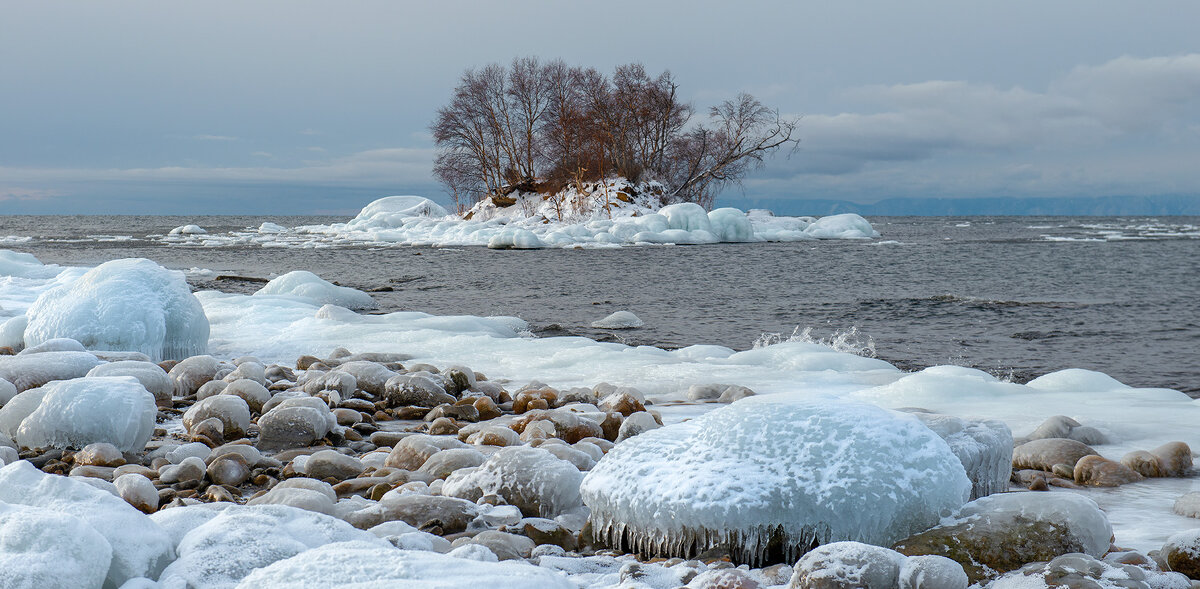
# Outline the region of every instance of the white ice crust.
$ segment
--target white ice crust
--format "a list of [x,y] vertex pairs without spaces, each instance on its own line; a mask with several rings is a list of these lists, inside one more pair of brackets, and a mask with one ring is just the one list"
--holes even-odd
[[[145,515],[114,495],[73,478],[43,473],[26,461],[18,461],[0,469],[0,505],[7,503],[19,509],[23,506],[41,508],[77,518],[104,538],[111,548],[111,563],[104,568],[107,585],[118,587],[128,579],[138,577],[156,577],[174,554],[167,534]],[[78,529],[76,524],[60,521],[55,525]]]
[[287,295],[297,297],[302,300],[320,305],[330,304],[352,309],[363,310],[376,308],[376,303],[369,294],[352,288],[337,286],[308,271],[292,271],[273,279],[254,294],[259,295]]
[[485,562],[422,551],[403,550],[360,542],[343,542],[323,545],[255,571],[236,586],[240,589],[255,589],[261,587],[303,587],[307,589],[381,589],[385,587],[403,587],[413,589],[476,589],[483,584],[492,589],[522,589],[534,587],[549,589],[577,589],[577,585],[560,573],[521,562]]
[[140,351],[155,360],[180,359],[205,352],[209,333],[209,323],[181,273],[168,270],[149,260],[141,259],[124,259],[107,262],[87,272],[75,282],[54,287],[42,293],[27,311],[28,323],[24,336],[26,346],[33,346],[53,338],[68,337],[80,342],[90,350]]
[[[644,433],[615,446],[586,476],[580,489],[597,533],[608,538],[630,538],[634,548],[675,554],[698,542],[701,550],[732,542],[738,559],[752,561],[761,558],[776,527],[785,533],[794,547],[844,540],[887,545],[931,526],[966,502],[971,486],[963,468],[945,441],[910,415],[889,412],[870,405],[829,400],[801,401],[759,396],[748,398],[693,420]],[[793,547],[788,557],[799,556]]]

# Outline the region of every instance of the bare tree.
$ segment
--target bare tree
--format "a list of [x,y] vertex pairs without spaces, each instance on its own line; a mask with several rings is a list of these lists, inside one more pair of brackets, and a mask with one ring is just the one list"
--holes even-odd
[[741,93],[735,99],[726,101],[710,110],[711,128],[701,125],[679,138],[675,145],[673,189],[668,193],[673,199],[696,202],[710,209],[717,194],[730,183],[738,183],[749,171],[762,167],[765,157],[790,143],[795,148],[797,140],[793,138],[798,122],[796,118],[782,117],[777,110],[768,108],[749,94]]
[[434,168],[435,175],[448,187],[459,208],[487,196],[504,197],[517,190],[555,193],[571,182],[581,189],[584,182],[602,181],[611,174],[636,182],[645,176],[665,183],[669,188],[662,202],[692,201],[710,207],[716,194],[729,184],[737,182],[782,146],[792,142],[797,120],[783,117],[746,93],[709,110],[708,124],[689,126],[694,108],[678,99],[678,86],[669,71],[652,78],[641,64],[619,65],[610,79],[593,68],[570,67],[559,60],[544,63],[531,57],[515,59],[508,67],[494,64],[464,72],[449,104],[439,110],[430,130],[439,149]]

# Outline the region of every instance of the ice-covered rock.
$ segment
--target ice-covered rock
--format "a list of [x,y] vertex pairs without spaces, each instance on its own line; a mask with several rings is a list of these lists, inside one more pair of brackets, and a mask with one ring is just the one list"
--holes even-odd
[[19,391],[23,391],[41,386],[51,381],[72,379],[82,377],[95,367],[103,363],[91,353],[63,351],[65,352],[48,352],[30,355],[0,356],[0,379],[9,381]]
[[901,568],[906,559],[904,555],[889,549],[858,542],[842,541],[820,546],[808,552],[796,563],[793,576],[788,585],[788,589],[892,589],[897,587]]
[[355,289],[335,285],[310,272],[299,270],[290,272],[273,279],[254,294],[259,295],[285,295],[297,297],[318,305],[330,304],[356,310],[374,309],[377,305],[369,294]]
[[629,329],[642,327],[645,323],[633,313],[628,311],[617,311],[604,318],[591,323],[591,327],[599,329]]
[[144,475],[136,473],[126,473],[116,478],[113,482],[120,497],[132,506],[144,513],[152,513],[157,510],[159,503],[158,493],[152,481]]
[[822,217],[816,220],[803,231],[810,236],[820,239],[865,239],[879,237],[879,233],[872,227],[868,221],[859,215],[851,213],[846,213]]
[[945,415],[915,411],[911,412],[928,427],[944,439],[961,462],[972,484],[971,500],[1007,490],[1011,476],[1013,448],[1013,439],[1011,431],[1002,421],[986,419],[966,419]]
[[15,588],[78,589],[101,589],[112,560],[112,547],[106,539],[86,522],[75,516],[36,507],[0,503],[0,586]]
[[286,399],[262,415],[258,421],[260,431],[258,444],[259,450],[272,451],[309,445],[325,436],[336,427],[336,419],[325,403],[316,397],[298,397]]
[[485,495],[495,494],[503,498],[507,504],[516,506],[527,516],[552,518],[580,506],[580,482],[583,476],[574,465],[557,457],[543,449],[524,446],[513,446],[500,449],[476,469],[466,474],[455,473],[448,478],[442,489],[444,495],[475,500]]
[[[73,478],[42,473],[25,460],[0,468],[0,503],[37,507],[77,518],[104,538],[111,548],[111,561],[100,569],[106,586],[118,587],[128,579],[139,577],[156,577],[174,555],[168,535],[146,516],[118,497]],[[74,541],[60,531],[47,531],[54,536],[45,540],[61,542],[66,548]],[[59,521],[56,526],[66,526],[77,531],[79,526]],[[85,544],[95,549],[98,543],[93,539]]]
[[175,385],[168,376],[167,372],[157,365],[151,362],[135,361],[118,361],[99,365],[89,371],[86,376],[91,377],[128,376],[135,378],[141,383],[143,387],[153,395],[158,405],[169,407],[175,390]]
[[1059,587],[1086,587],[1098,589],[1191,589],[1192,583],[1186,576],[1177,572],[1162,572],[1133,565],[1101,560],[1085,554],[1071,553],[1056,557],[1048,562],[1031,563],[1004,575],[987,585],[988,589],[1049,589]]
[[183,414],[182,423],[187,431],[191,432],[196,425],[210,418],[216,418],[220,420],[224,437],[231,440],[242,436],[250,426],[250,409],[245,400],[238,396],[221,394],[209,397],[195,403]]
[[1063,554],[1081,552],[1098,558],[1108,550],[1112,536],[1112,528],[1106,516],[1091,499],[1071,493],[1019,492],[996,494],[973,501],[936,527],[913,535],[897,543],[893,548],[906,555],[940,555],[954,560],[963,566],[973,583],[1036,561],[1048,561]]
[[[160,581],[164,587],[202,587],[216,589],[226,589],[234,587],[253,571],[328,543],[352,541],[365,543],[370,546],[391,548],[389,544],[367,532],[355,529],[344,522],[329,516],[281,505],[262,505],[258,506],[231,506],[215,513],[203,511],[192,521],[196,527],[185,531],[176,549],[179,558],[164,569]],[[165,512],[204,509],[199,506],[169,509]],[[275,586],[267,584],[255,587]]]
[[241,589],[300,586],[310,589],[336,588],[403,587],[437,589],[469,589],[478,587],[482,580],[493,589],[574,589],[579,586],[559,573],[522,562],[486,562],[421,551],[401,550],[390,547],[383,548],[374,543],[347,542],[326,545],[303,552],[252,572],[237,587]]
[[383,197],[370,203],[359,212],[346,226],[348,230],[361,231],[376,229],[392,229],[421,218],[439,218],[448,216],[449,212],[438,204],[424,197],[409,195]]
[[141,452],[153,433],[157,409],[153,396],[134,377],[91,377],[53,382],[41,387],[42,397],[35,410],[22,420],[13,437],[19,445],[30,448],[81,448],[95,442],[111,443],[123,452]]
[[687,557],[716,547],[728,551],[738,561],[791,560],[818,544],[846,539],[884,545],[936,524],[940,517],[960,507],[970,495],[971,485],[960,462],[946,442],[912,416],[895,413],[870,405],[829,400],[790,400],[757,395],[688,421],[649,431],[618,444],[585,477],[581,489],[595,533],[601,541],[631,551]]
[[169,235],[203,235],[208,233],[206,230],[199,226],[194,224],[188,224],[173,228],[169,231]]
[[0,378],[0,408],[18,394],[17,387],[5,379]]
[[80,342],[89,349],[141,352],[155,360],[180,359],[206,352],[209,334],[209,323],[199,303],[192,294],[182,273],[168,270],[147,259],[122,259],[107,262],[90,270],[74,282],[57,286],[42,293],[26,313],[29,322],[24,334],[25,346],[34,346],[52,338],[69,337]]

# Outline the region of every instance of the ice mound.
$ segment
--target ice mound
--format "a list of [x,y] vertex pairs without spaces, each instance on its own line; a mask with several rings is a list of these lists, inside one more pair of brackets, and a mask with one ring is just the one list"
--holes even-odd
[[591,323],[591,327],[599,329],[628,329],[642,327],[645,323],[633,313],[629,311],[617,311],[604,318]]
[[57,275],[61,269],[56,266],[45,266],[32,254],[0,249],[0,276],[29,279],[40,279],[51,278]]
[[936,524],[941,516],[963,506],[972,488],[961,464],[945,441],[913,417],[868,405],[831,400],[788,400],[758,395],[710,412],[696,419],[646,432],[615,446],[585,477],[580,489],[598,539],[624,550],[689,558],[712,548],[727,550],[737,561],[759,563],[769,560],[791,562],[814,545],[843,540],[885,545]]
[[112,549],[107,540],[79,518],[45,509],[0,503],[0,586],[75,589],[100,589],[112,558]]
[[[41,508],[79,519],[105,539],[111,548],[111,561],[99,567],[106,580],[105,586],[118,587],[128,579],[139,577],[156,577],[174,555],[168,535],[146,516],[115,495],[73,478],[43,473],[26,461],[18,461],[0,469],[0,506],[4,503]],[[81,538],[64,535],[52,539],[64,549]],[[61,521],[53,522],[58,526],[79,527]],[[88,546],[92,547],[97,543],[89,541]]]
[[[93,377],[51,382],[37,391],[42,397],[34,410],[22,420],[13,437],[20,446],[31,448],[81,448],[89,444],[99,442],[111,443],[123,452],[141,452],[153,433],[157,411],[154,396],[148,392],[135,377]],[[17,396],[35,394],[31,391]]]
[[236,587],[248,589],[263,587],[304,587],[308,589],[364,589],[382,587],[402,587],[410,589],[475,589],[482,583],[493,589],[574,589],[579,586],[560,573],[521,562],[484,562],[423,551],[401,550],[372,543],[344,542],[323,545],[252,572]]
[[[175,535],[183,533],[176,549],[179,558],[164,569],[160,581],[163,587],[202,587],[206,589],[228,589],[237,586],[252,571],[328,543],[353,542],[379,548],[391,548],[390,544],[368,532],[356,529],[345,522],[329,516],[282,505],[236,506],[217,511],[201,506],[173,508],[166,511],[191,510],[196,512],[173,514]],[[257,584],[250,587],[281,586],[272,584]],[[187,525],[196,525],[188,530]]]
[[124,360],[101,364],[90,370],[86,376],[91,377],[129,376],[137,379],[145,389],[151,393],[159,404],[169,407],[175,390],[175,385],[166,372],[156,364],[150,362],[131,360]]
[[107,262],[87,272],[74,283],[57,286],[41,294],[27,312],[29,322],[24,335],[26,346],[33,346],[53,338],[67,337],[77,340],[89,349],[141,352],[155,360],[178,359],[205,353],[209,332],[208,320],[181,273],[168,270],[147,259],[122,259]]
[[264,222],[258,227],[257,232],[261,234],[275,234],[287,232],[287,228],[281,225],[271,222]]
[[337,286],[308,271],[291,271],[272,280],[254,294],[259,295],[285,295],[296,296],[319,305],[331,304],[351,309],[365,310],[376,308],[376,303],[369,294],[352,288]]
[[200,226],[193,224],[188,224],[186,225],[179,226],[170,230],[169,235],[201,235],[209,233]]
[[879,237],[879,233],[875,231],[868,221],[859,215],[851,213],[840,214],[822,217],[813,222],[805,231],[808,235],[820,239],[865,239]]
[[411,195],[385,197],[374,201],[366,206],[350,221],[346,224],[346,228],[352,230],[389,229],[400,227],[417,218],[439,218],[448,216],[449,212],[438,204],[427,198]]

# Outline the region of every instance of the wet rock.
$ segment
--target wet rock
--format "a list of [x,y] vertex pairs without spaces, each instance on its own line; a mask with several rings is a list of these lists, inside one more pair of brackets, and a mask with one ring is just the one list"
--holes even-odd
[[627,417],[635,412],[645,411],[644,398],[640,393],[633,389],[625,387],[601,399],[598,406],[602,411],[619,413],[623,416]]
[[[516,432],[507,427],[495,425],[487,425],[481,424],[481,427],[476,428],[472,431],[467,433],[466,442],[470,444],[481,445],[500,446],[500,447],[517,445],[521,443],[519,436]],[[459,431],[460,438],[464,432],[465,428]]]
[[432,408],[444,403],[453,404],[456,400],[454,396],[446,393],[441,384],[430,374],[414,373],[412,374],[401,374],[391,378],[386,382],[384,397],[389,406],[412,406]]
[[202,459],[195,457],[189,457],[182,460],[178,465],[169,465],[160,470],[158,478],[160,482],[167,484],[191,481],[197,481],[203,479],[206,473],[206,466]]
[[190,433],[194,425],[206,419],[215,417],[221,421],[223,434],[226,440],[236,439],[244,435],[250,424],[250,412],[249,407],[245,401],[239,397],[228,395],[217,395],[199,401],[186,411],[183,416],[183,426]]
[[206,472],[210,480],[218,485],[238,486],[248,480],[251,472],[247,459],[240,454],[230,452],[216,457],[208,464]]
[[440,418],[449,418],[457,421],[478,422],[479,416],[477,409],[470,402],[464,403],[460,402],[459,404],[446,404],[440,405],[425,415],[424,421],[431,422]]
[[1062,438],[1049,438],[1027,442],[1013,449],[1013,467],[1019,469],[1033,469],[1054,472],[1054,466],[1063,465],[1067,473],[1064,478],[1073,478],[1074,466],[1083,456],[1098,455],[1093,449],[1080,442]]
[[738,385],[730,385],[722,393],[718,399],[718,403],[731,403],[747,397],[756,395],[754,391],[746,387]]
[[477,412],[479,421],[486,421],[501,416],[502,413],[493,400],[489,397],[477,397],[472,403]]
[[347,408],[339,408],[333,410],[334,417],[338,424],[342,426],[352,426],[363,421],[362,413],[359,411]]
[[1162,466],[1163,476],[1174,477],[1188,476],[1193,466],[1192,454],[1190,448],[1186,443],[1177,441],[1167,443],[1150,451],[1154,456],[1158,458]]
[[893,546],[897,551],[910,556],[931,554],[948,557],[962,565],[971,581],[978,582],[1000,573],[1011,571],[1031,562],[1048,561],[1062,554],[1081,552],[1097,556],[1104,555],[1110,544],[1112,530],[1106,517],[1092,501],[1079,495],[1063,493],[1007,493],[993,495],[968,503],[953,517],[941,525],[903,540]]
[[[329,421],[332,417],[327,408],[323,411],[317,407],[298,405],[285,406],[286,401],[259,418],[259,437],[258,446],[260,450],[271,451],[309,446],[329,433]],[[289,399],[297,401],[301,399]]]
[[641,411],[632,414],[625,418],[620,427],[616,441],[619,442],[647,431],[661,427],[661,424],[657,422],[651,414],[645,411]]
[[266,367],[255,359],[240,359],[235,361],[236,367],[233,371],[225,376],[223,380],[227,382],[232,383],[242,379],[249,380],[265,387],[267,382],[266,375]]
[[199,388],[203,384],[214,379],[217,373],[228,366],[210,355],[200,355],[184,359],[170,369],[168,376],[175,383],[176,395],[181,396],[193,395]]
[[445,417],[439,417],[430,423],[428,431],[429,435],[454,435],[459,432],[459,428],[452,419]]
[[455,448],[467,448],[467,445],[451,437],[416,434],[401,439],[394,446],[384,463],[385,466],[415,471],[421,467],[429,457],[440,451]]
[[1174,587],[1187,588],[1192,584],[1180,573],[1162,572],[1112,561],[1106,558],[1103,562],[1085,554],[1072,553],[1057,557],[1048,562],[1031,563],[1003,576],[988,587],[1000,589],[1025,588],[1031,589],[1048,588],[1072,588],[1097,589],[1113,587],[1122,587],[1135,589],[1168,588]]
[[120,497],[135,508],[147,514],[157,511],[159,500],[158,491],[150,479],[140,474],[128,473],[115,478],[113,482]]
[[116,467],[124,465],[126,462],[120,450],[112,444],[103,442],[89,444],[79,451],[74,454],[74,462],[78,465],[85,465],[109,467]]
[[311,455],[306,462],[305,471],[309,477],[321,480],[332,478],[339,480],[344,480],[356,477],[365,470],[363,463],[357,458],[340,453],[334,450],[322,450]]
[[578,546],[578,535],[555,520],[543,518],[524,518],[514,526],[523,535],[529,538],[539,545],[551,545],[558,546],[568,551],[575,551]]
[[1074,481],[1078,484],[1101,487],[1114,487],[1143,480],[1142,476],[1126,465],[1095,455],[1081,457],[1076,464],[1073,473]]
[[739,569],[731,568],[711,570],[700,573],[691,579],[686,585],[687,589],[760,589],[761,585],[747,572]]
[[472,448],[453,448],[436,452],[427,459],[417,471],[427,474],[439,479],[443,479],[459,469],[475,467],[481,465],[485,459],[484,455]]
[[211,417],[195,424],[191,427],[189,432],[191,441],[202,443],[210,447],[216,447],[224,442],[223,422],[217,417]]
[[1089,445],[1100,445],[1110,443],[1106,436],[1098,430],[1089,426],[1084,426],[1072,418],[1061,415],[1049,417],[1036,429],[1022,440],[1022,442],[1036,440],[1058,438],[1071,439]]
[[926,555],[907,557],[901,566],[898,581],[899,589],[966,589],[969,583],[968,578],[961,565],[954,561],[940,556]]
[[260,383],[250,379],[243,378],[235,380],[225,387],[221,394],[237,396],[245,401],[251,412],[257,413],[261,411],[264,404],[271,399],[271,393]]
[[548,443],[537,446],[549,452],[558,458],[569,462],[581,471],[587,471],[594,467],[596,462],[591,456],[564,443],[559,442],[557,443]]
[[468,525],[479,513],[479,507],[473,502],[451,497],[417,494],[401,494],[390,492],[382,497],[376,505],[349,514],[346,519],[353,525],[361,529],[367,529],[388,521],[402,521],[417,528],[422,529],[432,524],[440,527],[445,534],[464,532]]
[[493,530],[487,530],[480,533],[471,538],[471,542],[486,547],[501,560],[528,559],[536,545],[534,541],[527,537]]
[[538,389],[518,391],[514,397],[513,404],[513,412],[517,414],[523,414],[534,409],[544,410],[552,408],[556,406],[558,394],[555,390],[547,387]]
[[1181,573],[1192,579],[1200,580],[1200,528],[1180,532],[1169,537],[1160,552],[1170,570]]

